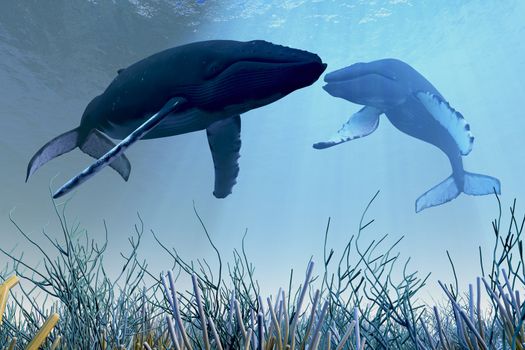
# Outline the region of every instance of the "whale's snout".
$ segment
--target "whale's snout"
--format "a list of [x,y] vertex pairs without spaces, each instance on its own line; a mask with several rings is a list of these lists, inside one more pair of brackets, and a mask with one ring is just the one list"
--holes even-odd
[[361,69],[356,69],[363,63],[359,63],[340,69],[336,70],[325,75],[324,80],[327,83],[332,83],[350,80],[358,77],[363,74]]
[[275,44],[261,40],[239,43],[231,50],[236,54],[224,63],[219,62],[216,66],[220,68],[215,70],[208,77],[207,89],[198,90],[198,95],[195,100],[204,101],[206,108],[218,108],[226,102],[230,105],[234,105],[241,111],[245,111],[266,105],[279,99],[299,89],[309,86],[318,80],[325,70],[327,66],[317,54],[307,51]]
[[399,80],[393,71],[375,63],[357,63],[352,65],[329,73],[325,75],[324,80],[327,83],[322,88],[332,96],[342,98],[354,103],[371,106],[384,110],[397,105],[405,101],[410,92],[406,84]]
[[[262,41],[256,41],[246,44],[251,47],[255,48],[251,55],[255,52],[259,55],[242,59],[237,66],[244,71],[243,75],[252,77],[253,78],[243,80],[252,82],[255,86],[245,87],[250,90],[265,90],[260,93],[273,95],[277,93],[281,95],[285,95],[296,90],[310,85],[317,81],[325,70],[327,66],[317,54],[308,51],[274,44]],[[239,74],[240,69],[233,74]]]
[[337,97],[343,97],[344,99],[344,90],[345,90],[343,85],[339,83],[328,83],[321,87],[326,91],[326,92],[332,96]]

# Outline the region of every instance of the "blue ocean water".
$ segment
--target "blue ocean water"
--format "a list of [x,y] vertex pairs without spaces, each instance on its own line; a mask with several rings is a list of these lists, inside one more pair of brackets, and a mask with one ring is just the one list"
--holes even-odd
[[[0,166],[3,186],[0,204],[0,243],[31,255],[9,221],[8,214],[15,207],[14,217],[27,231],[36,235],[44,226],[49,233],[57,227],[48,187],[56,188],[92,161],[78,150],[50,162],[24,184],[25,169],[32,154],[47,141],[61,133],[77,126],[86,104],[106,87],[119,69],[159,50],[194,41],[214,39],[252,40],[261,39],[318,53],[328,65],[327,72],[355,63],[387,58],[400,58],[422,73],[469,122],[475,138],[473,150],[464,160],[465,170],[498,177],[502,185],[501,201],[507,206],[517,197],[519,211],[525,194],[522,182],[525,164],[520,155],[525,146],[522,104],[525,88],[523,81],[525,58],[525,2],[521,1],[321,1],[118,1],[112,2],[77,0],[51,8],[39,7],[36,2],[4,3],[0,15],[0,110],[3,135],[0,140]],[[230,196],[222,201],[213,197],[213,166],[204,132],[140,142],[127,152],[133,168],[128,183],[107,169],[76,190],[67,208],[71,220],[80,222],[95,239],[104,238],[104,219],[109,231],[110,260],[120,261],[119,251],[125,249],[138,211],[146,226],[187,259],[206,258],[213,262],[214,254],[192,209],[194,203],[219,249],[226,258],[239,245],[247,227],[245,246],[265,294],[285,285],[291,269],[303,272],[310,257],[321,263],[324,231],[328,217],[332,218],[329,243],[337,251],[356,230],[362,210],[377,190],[382,190],[368,213],[375,221],[364,237],[371,241],[389,232],[392,243],[404,235],[399,251],[420,273],[432,272],[426,293],[432,295],[438,279],[451,280],[446,250],[455,261],[458,275],[465,284],[479,274],[478,245],[489,252],[493,239],[491,221],[498,211],[495,196],[474,197],[461,195],[453,201],[415,214],[414,200],[451,174],[448,160],[438,149],[401,133],[382,116],[377,131],[367,137],[324,150],[315,150],[310,146],[335,132],[360,106],[332,97],[322,90],[323,79],[270,105],[242,115],[242,143],[239,180]],[[170,261],[147,231],[141,250],[151,269],[161,271],[170,267]]]

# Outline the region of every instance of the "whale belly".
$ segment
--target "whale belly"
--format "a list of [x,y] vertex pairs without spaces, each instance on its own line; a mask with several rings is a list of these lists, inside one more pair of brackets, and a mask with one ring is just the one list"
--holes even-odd
[[221,115],[220,113],[209,113],[196,108],[192,108],[185,111],[170,115],[149,133],[145,135],[144,139],[152,139],[173,136],[203,130],[216,121],[226,117]]
[[407,102],[393,109],[386,111],[385,114],[391,123],[400,131],[408,135],[423,141],[434,145],[439,148],[445,151],[449,151],[450,143],[454,141],[448,131],[441,125],[433,117],[421,103],[409,99]]
[[[206,129],[211,124],[220,119],[230,117],[217,112],[211,113],[196,108],[192,108],[184,111],[170,114],[157,126],[141,139],[152,139],[173,136],[192,132]],[[110,121],[100,124],[97,128],[112,138],[120,140],[125,138],[145,122],[148,118],[130,120],[122,124],[115,124]]]

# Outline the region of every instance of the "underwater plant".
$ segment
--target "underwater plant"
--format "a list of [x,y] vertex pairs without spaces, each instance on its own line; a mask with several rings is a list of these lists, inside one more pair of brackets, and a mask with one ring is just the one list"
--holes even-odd
[[[428,275],[421,276],[410,268],[410,258],[403,259],[395,249],[403,237],[390,242],[387,234],[365,243],[363,238],[374,222],[366,217],[377,192],[364,211],[356,232],[339,251],[329,248],[330,218],[324,236],[324,253],[320,268],[310,259],[298,286],[292,269],[287,286],[268,298],[261,295],[253,264],[247,258],[244,235],[240,250],[234,249],[233,260],[224,266],[223,259],[197,210],[195,214],[217,256],[217,263],[213,264],[205,260],[187,261],[153,234],[160,246],[173,260],[173,266],[165,273],[152,272],[138,252],[145,226],[140,217],[129,240],[130,251],[122,254],[122,272],[113,280],[107,275],[103,258],[107,245],[107,235],[102,243],[95,242],[78,224],[71,224],[66,218],[66,203],[54,206],[62,233],[61,241],[44,231],[43,235],[55,248],[55,252],[46,251],[10,217],[17,231],[41,253],[43,263],[35,267],[25,263],[23,257],[0,246],[0,251],[13,262],[0,273],[2,303],[10,288],[12,297],[7,301],[0,328],[0,349],[37,349],[39,345],[30,347],[33,337],[41,327],[44,333],[36,336],[44,349],[280,349],[447,349],[523,349],[525,345],[525,304],[523,300],[525,281],[522,235],[525,218],[518,219],[515,200],[511,206],[508,226],[503,228],[502,209],[498,196],[499,215],[492,223],[495,241],[490,260],[479,250],[480,277],[463,294],[460,290],[453,263],[450,259],[454,276],[451,283],[439,282],[444,298],[442,305],[429,305],[420,300],[419,293],[428,283]],[[184,278],[192,280],[189,290],[176,290]],[[484,300],[489,302],[486,308],[481,307]],[[22,282],[17,284],[13,274]],[[45,324],[46,315],[52,315]]]
[[[48,318],[29,343],[26,348],[28,350],[36,350],[40,347],[56,324],[60,318],[56,313],[52,313]],[[7,302],[8,294],[11,288],[12,288],[20,282],[17,276],[11,276],[4,281],[0,286],[0,326],[2,325],[2,321],[3,315]],[[53,341],[51,348],[52,350],[56,349],[60,343],[60,336]],[[10,340],[9,344],[8,349],[12,350],[15,346],[17,341],[16,337]]]

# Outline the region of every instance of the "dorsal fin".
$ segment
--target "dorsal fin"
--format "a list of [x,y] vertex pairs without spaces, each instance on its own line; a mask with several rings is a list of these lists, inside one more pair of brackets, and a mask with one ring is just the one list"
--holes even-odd
[[124,68],[117,70],[117,74],[120,74],[126,69]]
[[470,153],[473,145],[474,138],[470,130],[470,126],[469,125],[461,114],[450,106],[448,102],[443,100],[440,96],[435,95],[429,92],[418,92],[416,95],[419,100],[433,117],[450,133],[457,145],[462,155],[466,155]]

